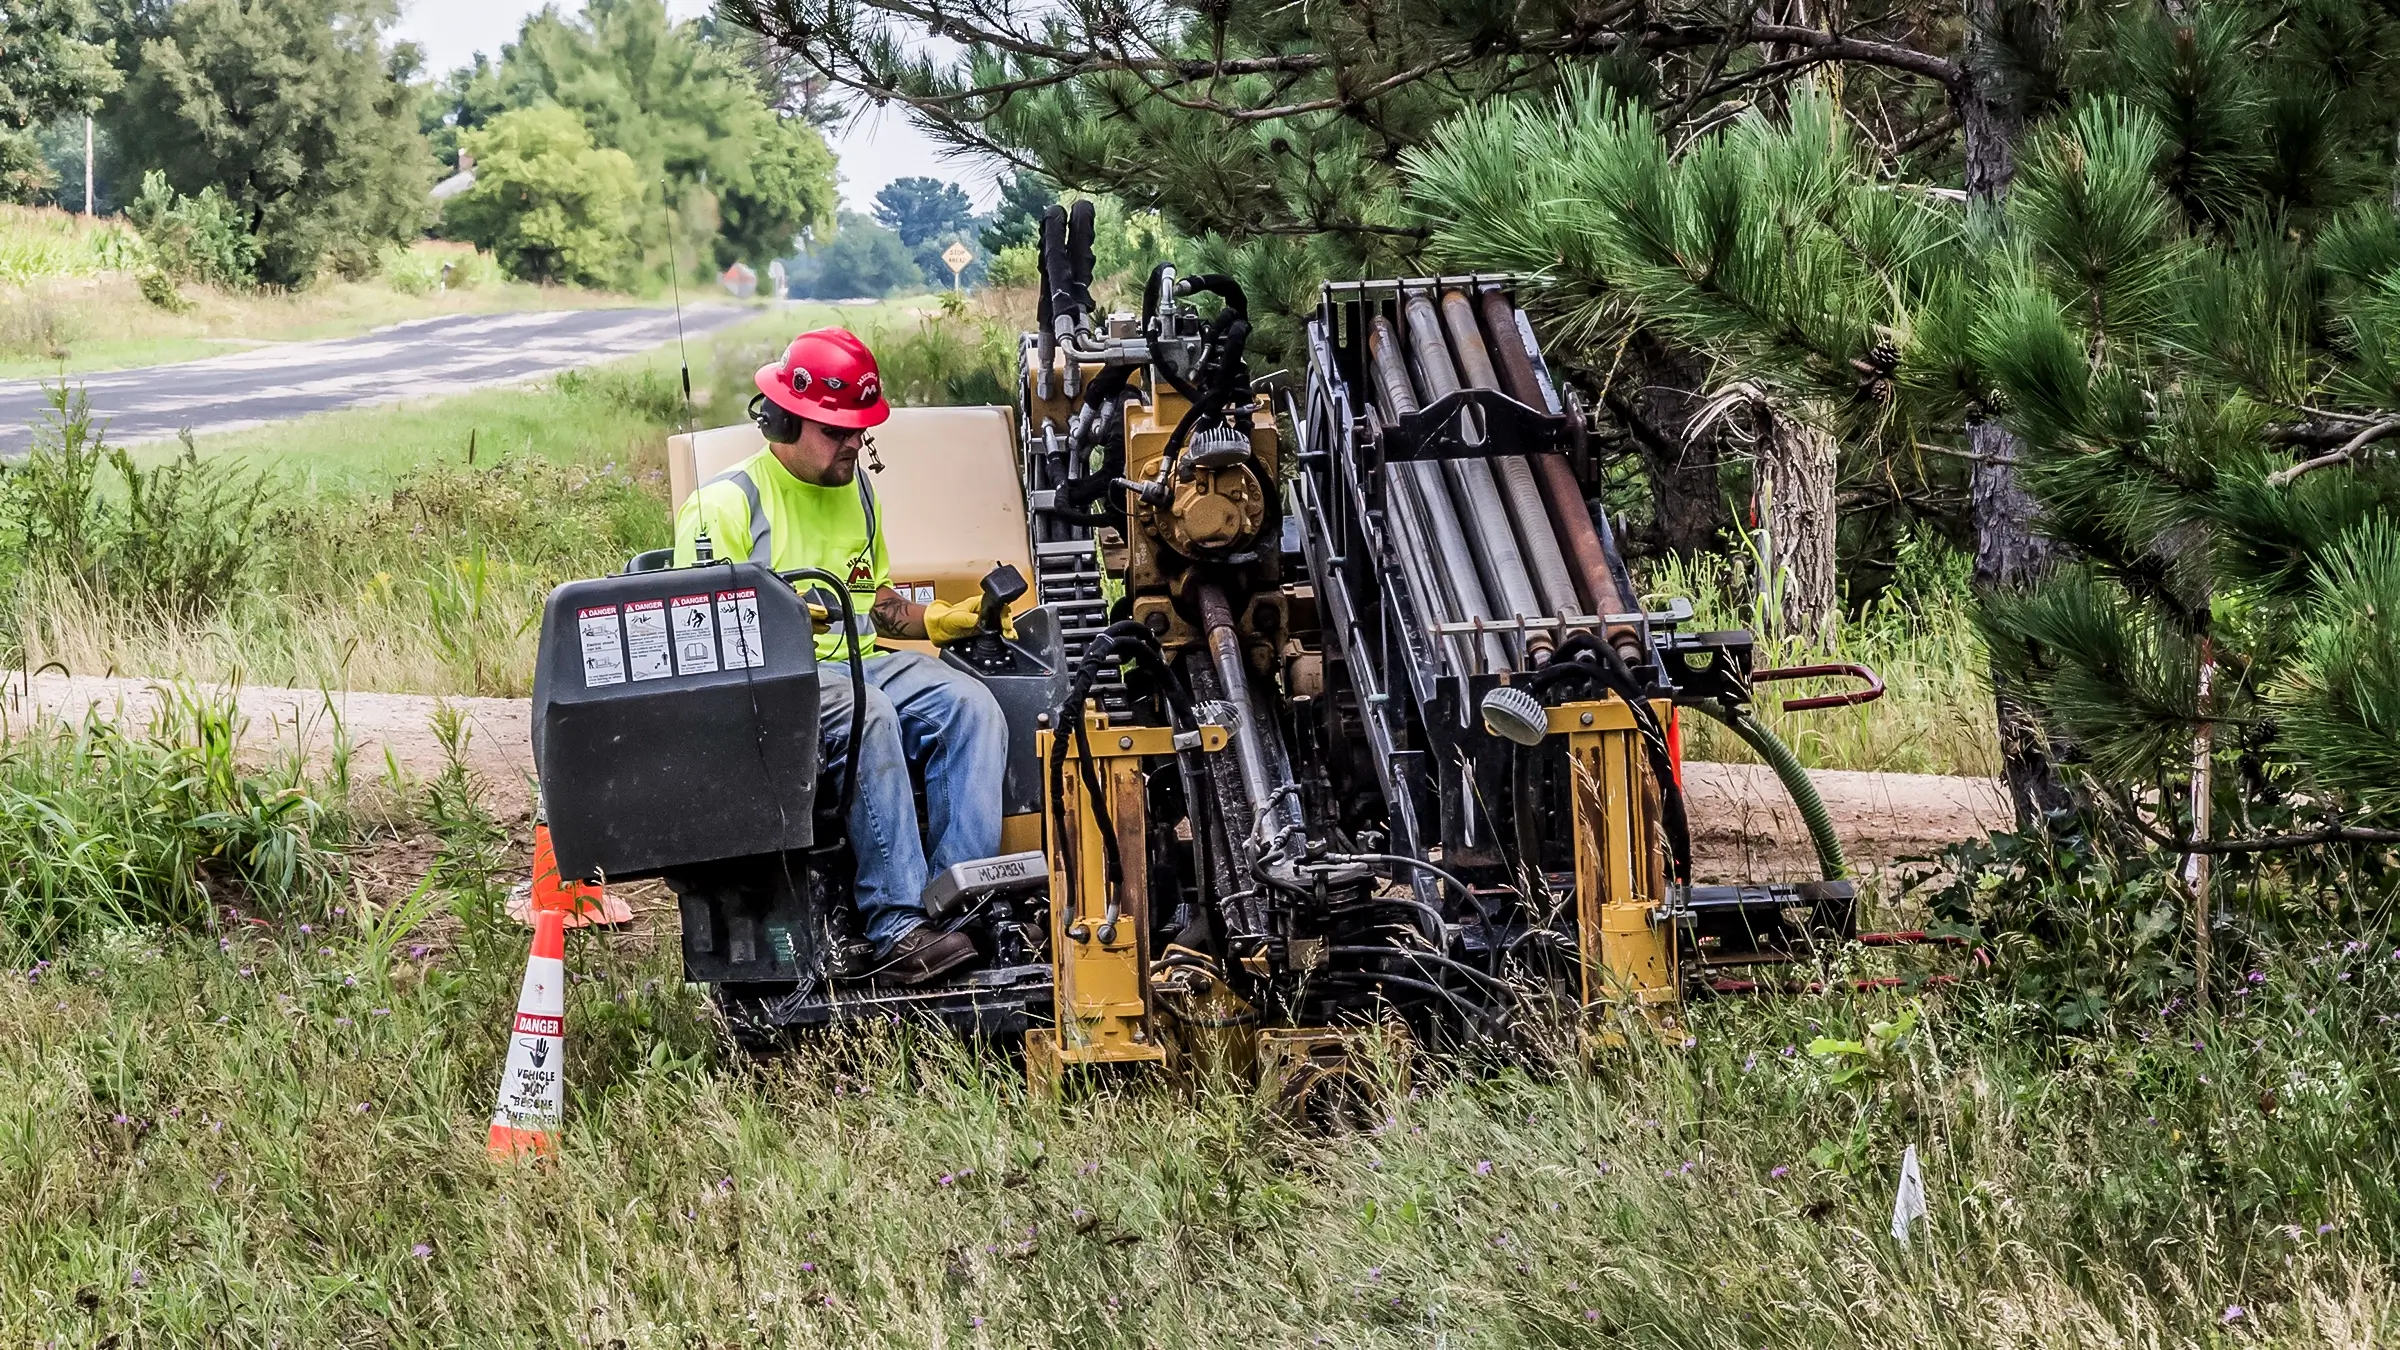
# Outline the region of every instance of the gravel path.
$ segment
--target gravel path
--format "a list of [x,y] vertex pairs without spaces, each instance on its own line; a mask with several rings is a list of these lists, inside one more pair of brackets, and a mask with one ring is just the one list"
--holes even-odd
[[[494,815],[512,827],[529,820],[532,776],[529,706],[524,700],[359,693],[333,694],[277,688],[242,688],[233,693],[246,724],[243,743],[248,754],[263,757],[303,746],[321,764],[341,733],[349,738],[354,783],[381,782],[388,760],[418,782],[442,772],[446,754],[433,726],[436,707],[446,701],[463,715],[468,732],[466,765],[486,783]],[[2006,796],[1996,779],[1822,771],[1811,774],[1855,863],[1882,868],[2006,826],[2011,818]],[[1697,870],[1702,880],[1794,880],[1814,876],[1814,858],[1803,823],[1769,770],[1761,766],[1695,762],[1685,766]],[[78,719],[92,712],[145,722],[158,708],[161,685],[119,678],[10,675],[0,682],[0,732],[14,734],[38,719]]]
[[[272,343],[236,353],[171,365],[68,376],[68,382],[82,387],[113,444],[129,444],[170,438],[187,427],[197,436],[235,430],[322,411],[463,392],[644,352],[676,340],[676,315],[672,308],[602,308],[498,314],[447,315],[400,323],[354,338]],[[30,445],[34,427],[50,408],[43,380],[0,380],[0,457],[20,453]],[[693,305],[683,312],[683,333],[692,338],[726,326],[753,312],[728,305]]]

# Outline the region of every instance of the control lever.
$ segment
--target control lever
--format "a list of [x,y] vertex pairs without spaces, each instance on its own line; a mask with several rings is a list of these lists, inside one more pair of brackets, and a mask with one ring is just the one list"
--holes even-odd
[[1014,659],[1004,636],[1003,623],[1009,607],[1028,592],[1029,586],[1022,572],[1014,565],[1001,563],[983,577],[981,583],[982,601],[977,632],[967,645],[965,655],[970,663],[987,672],[1006,670]]

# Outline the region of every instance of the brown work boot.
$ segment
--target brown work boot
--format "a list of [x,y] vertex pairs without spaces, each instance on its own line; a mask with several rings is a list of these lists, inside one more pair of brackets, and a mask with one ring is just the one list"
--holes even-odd
[[874,978],[882,983],[912,986],[928,983],[945,973],[976,958],[978,953],[973,941],[961,933],[943,933],[930,924],[921,924],[899,939],[879,963]]

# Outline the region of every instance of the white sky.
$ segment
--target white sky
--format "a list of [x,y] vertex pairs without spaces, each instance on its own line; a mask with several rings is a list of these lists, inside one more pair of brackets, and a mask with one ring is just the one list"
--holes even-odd
[[[922,175],[958,182],[982,211],[998,198],[998,177],[989,167],[943,158],[932,141],[896,110],[867,107],[828,137],[840,160],[843,205],[867,211],[877,190],[896,177]],[[401,15],[390,36],[416,42],[425,50],[427,71],[438,74],[469,64],[478,50],[496,59],[503,44],[514,41],[524,18],[541,7],[531,0],[402,0]],[[708,10],[708,0],[666,0],[671,15],[679,19],[697,17]],[[561,9],[579,8],[569,0]]]

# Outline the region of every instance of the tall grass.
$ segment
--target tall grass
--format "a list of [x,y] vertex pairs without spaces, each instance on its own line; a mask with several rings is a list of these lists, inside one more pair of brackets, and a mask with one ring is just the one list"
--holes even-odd
[[[1867,664],[1881,675],[1888,691],[1879,700],[1861,707],[1785,713],[1784,699],[1857,687],[1853,680],[1781,682],[1757,686],[1758,715],[1809,767],[1912,773],[1991,775],[1998,771],[1999,757],[1983,648],[1972,624],[1965,558],[1937,543],[1911,539],[1902,545],[1894,580],[1874,600],[1838,621],[1829,652],[1778,634],[1751,591],[1739,562],[1716,557],[1669,561],[1643,578],[1653,603],[1680,596],[1695,601],[1695,629],[1750,629],[1758,638],[1754,665],[1759,670],[1838,659]],[[1684,718],[1685,752],[1696,759],[1755,762],[1757,755],[1727,730],[1701,717]]]
[[139,262],[140,241],[133,231],[116,222],[93,222],[75,214],[54,209],[0,204],[0,286],[19,286],[56,278],[89,276],[104,272],[128,270]]
[[[2391,1261],[2400,1230],[2400,1082],[2388,1009],[2400,992],[2389,950],[2291,953],[2221,1025],[2133,1018],[2102,1039],[2032,1038],[1973,993],[1705,1008],[1686,1050],[1646,1041],[1556,1071],[1420,1077],[1369,1132],[1326,1138],[1294,1134],[1253,1094],[1136,1081],[1059,1100],[1031,1097],[1005,1057],[901,1028],[754,1063],[727,1052],[668,958],[622,940],[578,936],[569,950],[569,1126],[556,1167],[493,1166],[481,1146],[522,956],[516,943],[448,945],[377,909],[314,932],[245,927],[228,945],[127,928],[91,936],[33,979],[0,985],[0,1188],[0,1339],[29,1343],[489,1345],[1738,1347],[2384,1345],[2400,1332]],[[1923,1157],[1931,1213],[1904,1248],[1887,1233],[1898,1155],[1911,1143]]]

